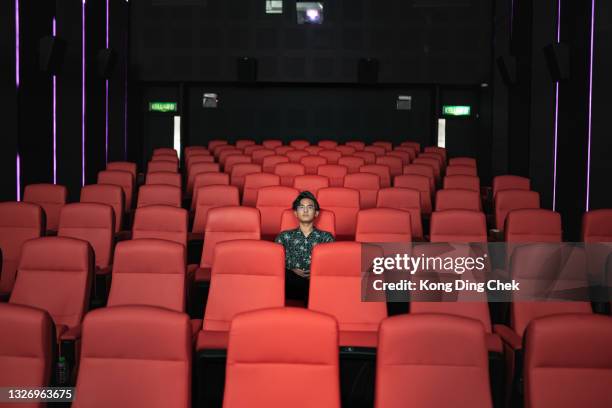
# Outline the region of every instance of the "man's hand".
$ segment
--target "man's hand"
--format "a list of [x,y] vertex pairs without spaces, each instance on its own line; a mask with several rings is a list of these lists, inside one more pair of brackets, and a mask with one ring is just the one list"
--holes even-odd
[[303,278],[309,278],[310,274],[310,271],[306,271],[298,268],[294,268],[296,269],[291,270],[299,276]]

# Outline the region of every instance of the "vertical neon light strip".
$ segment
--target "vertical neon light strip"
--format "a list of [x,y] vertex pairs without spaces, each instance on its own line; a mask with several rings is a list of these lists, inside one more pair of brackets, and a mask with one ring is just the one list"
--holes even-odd
[[85,71],[86,57],[85,53],[86,49],[85,44],[86,37],[85,36],[85,12],[86,0],[82,0],[82,186],[86,185],[85,184],[85,121],[86,104],[85,97],[86,96]]
[[588,122],[588,135],[587,158],[587,174],[586,197],[586,211],[589,211],[590,205],[590,181],[591,159],[591,147],[592,125],[592,105],[593,83],[593,70],[594,48],[594,36],[595,14],[595,0],[592,0],[591,21],[590,46],[589,88]]
[[[57,125],[57,92],[56,75],[52,75],[53,91],[53,106],[52,104],[53,111],[53,121],[52,125],[53,139],[53,183],[57,184]],[[52,32],[54,38],[56,35],[56,19],[54,16],[52,23]]]
[[[19,23],[19,0],[15,0],[15,39],[16,51],[15,64],[16,74],[16,87],[17,93],[19,92],[20,80],[20,49],[19,36],[20,32]],[[16,167],[16,197],[17,201],[21,201],[21,164],[20,155],[18,149],[18,144],[17,142]]]
[[[107,78],[105,82],[106,88],[106,108],[105,129],[105,158],[107,164],[109,160],[109,81]],[[109,0],[106,0],[106,48],[109,49]]]
[[[555,103],[554,136],[553,169],[553,187],[552,210],[555,211],[556,209],[556,199],[557,177],[557,167],[558,145],[558,133],[559,111],[559,81],[555,81]],[[561,20],[560,22],[561,14],[561,0],[558,0],[557,21],[557,31],[556,42],[560,44],[560,28]]]

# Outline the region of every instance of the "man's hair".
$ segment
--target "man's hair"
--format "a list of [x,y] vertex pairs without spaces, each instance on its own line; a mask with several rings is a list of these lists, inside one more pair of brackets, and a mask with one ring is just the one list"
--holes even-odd
[[302,199],[308,199],[313,201],[315,209],[315,211],[319,211],[320,207],[318,202],[314,195],[311,192],[307,191],[302,191],[297,197],[294,201],[292,205],[292,209],[297,212],[297,209],[300,204]]

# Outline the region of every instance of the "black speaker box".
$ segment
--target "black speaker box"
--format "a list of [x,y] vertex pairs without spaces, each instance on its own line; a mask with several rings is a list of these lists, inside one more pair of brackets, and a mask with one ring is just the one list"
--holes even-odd
[[358,63],[358,82],[366,84],[374,84],[378,82],[379,62],[377,59],[369,58],[361,58]]
[[116,52],[112,49],[102,49],[97,53],[96,59],[97,71],[100,76],[105,79],[110,79],[114,70],[117,58],[116,57]]
[[570,77],[570,53],[569,48],[566,44],[560,43],[554,43],[546,46],[543,50],[547,65],[553,81],[559,81],[568,80]]
[[237,59],[237,78],[239,82],[255,82],[257,79],[257,61],[255,58],[247,57],[241,57]]
[[514,57],[498,57],[496,62],[501,76],[504,82],[508,87],[517,83],[516,60]]
[[47,36],[40,39],[39,44],[39,66],[41,71],[46,72],[52,75],[56,75],[60,73],[64,58],[66,46],[65,41],[53,36]]

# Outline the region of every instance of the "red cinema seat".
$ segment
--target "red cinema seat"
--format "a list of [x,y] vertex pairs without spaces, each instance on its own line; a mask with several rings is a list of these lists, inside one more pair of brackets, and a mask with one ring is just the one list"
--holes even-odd
[[387,156],[379,156],[376,160],[376,164],[385,165],[389,168],[390,176],[394,177],[402,174],[403,168],[403,164],[402,159],[398,157],[391,156],[385,155]]
[[289,143],[289,146],[293,147],[295,149],[304,149],[304,148],[309,146],[311,144],[306,140],[294,140]]
[[301,175],[305,175],[305,168],[302,164],[294,163],[281,163],[276,165],[274,169],[274,173],[280,177],[280,182],[281,186],[292,187],[293,183],[295,177]]
[[138,239],[140,240],[124,241],[118,243],[115,252],[112,281],[107,306],[139,305],[154,306],[180,312],[185,312],[186,278],[186,248],[178,243],[155,239]]
[[191,156],[186,158],[185,163],[187,169],[188,169],[193,165],[199,163],[214,163],[215,161],[215,157],[209,154],[195,154]]
[[115,224],[115,233],[118,233],[121,229],[123,225],[124,201],[124,193],[120,186],[96,184],[83,186],[81,190],[80,202],[85,203],[93,203],[110,205],[113,209]]
[[251,156],[252,158],[252,162],[256,164],[263,164],[263,161],[265,157],[271,156],[275,156],[276,154],[274,150],[268,148],[264,148],[262,149],[258,149],[252,152]]
[[402,163],[402,170],[404,165],[409,165],[412,159],[410,153],[405,151],[395,150],[386,153],[386,156],[397,157],[401,159]]
[[359,173],[359,168],[366,164],[364,159],[360,157],[352,156],[343,156],[338,160],[338,164],[346,167],[349,174],[355,173]]
[[521,190],[504,190],[499,192],[495,196],[495,214],[496,228],[501,231],[503,231],[506,217],[510,211],[521,209],[536,209],[540,208],[540,198],[539,193],[533,191]]
[[230,175],[225,173],[215,172],[211,172],[209,173],[201,173],[196,176],[194,180],[193,193],[191,204],[191,211],[195,210],[195,205],[197,201],[198,197],[198,192],[199,188],[207,186],[218,185],[230,185]]
[[257,199],[258,192],[260,188],[270,186],[280,186],[280,177],[274,174],[262,173],[256,173],[254,174],[245,175],[245,183],[243,189],[242,205],[251,207],[255,207]]
[[451,158],[449,161],[449,166],[459,165],[464,166],[469,166],[477,168],[477,163],[476,159],[469,157],[457,157],[455,158]]
[[344,179],[344,187],[354,189],[359,191],[360,205],[360,209],[376,208],[377,195],[380,188],[380,178],[378,175],[370,173],[355,173],[353,174],[348,174]]
[[265,149],[263,146],[259,145],[248,145],[250,146],[246,146],[243,150],[243,154],[252,156],[255,151],[263,149],[265,150],[269,150],[270,149]]
[[442,167],[440,164],[439,160],[419,156],[411,163],[416,164],[428,165],[433,169],[436,182],[441,178]]
[[299,191],[293,188],[284,186],[270,186],[259,189],[257,197],[256,206],[261,215],[261,233],[264,239],[271,240],[280,233],[280,226],[281,216],[284,210],[291,209],[293,201],[298,197]]
[[[189,318],[186,314],[149,306],[118,306],[93,311],[88,314],[83,324],[83,338],[79,372],[75,394],[74,408],[143,407],[166,407],[187,408],[191,407],[191,376],[192,354],[191,330]],[[100,389],[114,390],[111,392],[100,392]]]
[[366,150],[362,151],[358,151],[353,154],[354,157],[358,157],[363,159],[365,161],[365,165],[375,164],[376,160],[376,154],[370,151],[364,151]]
[[146,185],[146,184],[140,187],[138,194],[137,208],[153,205],[165,205],[180,208],[181,206],[182,195],[179,187],[168,185]]
[[358,242],[370,242],[374,243],[381,242],[411,242],[412,240],[410,212],[388,208],[373,208],[366,210],[362,210],[358,213],[355,240]]
[[176,187],[180,189],[182,188],[182,181],[180,173],[166,172],[155,172],[153,173],[147,173],[145,183],[147,185],[168,185]]
[[339,144],[335,141],[331,140],[320,140],[317,145],[322,148],[325,149],[334,149]]
[[325,149],[318,152],[319,156],[326,159],[328,164],[338,164],[338,160],[342,157],[342,153],[336,150]]
[[448,176],[455,176],[459,175],[470,176],[477,176],[477,171],[476,167],[471,166],[459,165],[449,165],[446,169],[446,173],[444,173]]
[[356,149],[356,151],[363,151],[363,150],[365,147],[365,143],[361,141],[349,141],[344,144],[347,146],[348,146],[352,147]]
[[119,162],[108,162],[106,166],[106,170],[111,170],[126,171],[132,174],[132,175],[135,181],[137,177],[137,167],[136,163],[121,161],[117,161]]
[[389,167],[387,165],[377,164],[367,165],[361,167],[360,170],[361,173],[369,173],[377,175],[380,177],[380,184],[381,188],[391,187],[391,175]]
[[[480,408],[489,408],[493,406],[489,383],[489,363],[482,326],[477,321],[448,315],[424,314],[397,316],[386,319],[381,323],[377,356],[375,395],[375,406],[381,408],[398,408],[406,406],[406,401],[410,401],[410,406],[419,407],[435,407],[458,406]],[[439,384],[450,377],[454,378],[441,390]]]
[[215,248],[210,287],[201,331],[198,333],[196,350],[213,349],[227,349],[228,335],[232,319],[239,313],[267,308],[283,307],[285,302],[285,259],[282,245],[264,241],[248,240],[236,240],[218,243]]
[[273,139],[267,139],[269,140],[264,140],[261,145],[267,149],[273,149],[282,146],[283,144],[281,140]]
[[234,154],[236,155],[231,155],[226,158],[224,165],[224,173],[232,174],[233,167],[239,164],[251,164],[252,160],[251,156],[240,154]]
[[584,213],[582,221],[582,230],[581,234],[583,243],[593,243],[602,242],[607,243],[612,242],[612,209],[600,209],[598,210],[594,210]]
[[[234,240],[258,240],[261,238],[260,215],[257,209],[246,207],[219,207],[210,209],[207,218],[202,255],[199,267],[195,273],[195,277],[196,281],[210,281],[210,272],[213,265],[215,247],[220,242]],[[190,265],[190,269],[195,268]]]
[[161,239],[179,243],[185,246],[187,245],[188,222],[188,213],[185,209],[159,205],[155,205],[136,209],[132,232],[132,239]]
[[390,208],[409,212],[412,232],[412,237],[419,240],[423,239],[423,231],[421,210],[420,193],[419,191],[411,189],[398,187],[392,187],[390,188],[381,189],[378,191],[376,207],[379,208]]
[[147,166],[147,172],[158,172],[162,171],[169,172],[178,172],[178,163],[173,161],[163,160],[156,160],[154,161],[150,161]]
[[443,159],[445,163],[447,160],[447,153],[446,148],[435,146],[429,146],[424,148],[424,152],[427,153],[436,153],[440,155]]
[[459,189],[470,190],[475,192],[480,193],[480,179],[475,176],[458,175],[452,176],[448,176],[448,175],[444,177],[443,183],[443,187],[445,190],[452,189]]
[[184,149],[184,154],[186,157],[194,154],[203,153],[209,153],[207,148],[204,146],[199,146],[195,145],[197,146],[186,146]]
[[66,204],[68,192],[65,186],[50,184],[33,184],[25,186],[23,201],[27,203],[31,203],[39,205],[43,208],[46,216],[46,230],[51,231],[57,231],[61,208]]
[[[232,148],[234,149],[226,149],[220,152],[218,158],[218,162],[224,167],[228,158],[232,156],[238,155],[243,156],[243,151],[240,149]],[[242,160],[246,160],[243,157]]]
[[518,209],[509,212],[505,221],[505,240],[508,242],[562,242],[562,234],[561,217],[559,213],[545,209],[534,208],[532,209]]
[[[46,387],[51,385],[54,353],[56,349],[55,343],[53,321],[47,312],[29,307],[10,304],[0,303],[0,331],[3,335],[0,344],[0,386],[20,389],[25,388]],[[6,402],[2,406],[13,407],[38,407],[42,408],[47,405],[43,402],[29,404],[22,402],[13,404]]]
[[193,195],[193,187],[196,176],[202,173],[220,172],[220,167],[218,163],[198,163],[192,165],[187,172],[187,186],[186,191],[188,195]]
[[38,238],[44,234],[44,214],[42,208],[35,204],[19,202],[0,202],[0,247],[2,258],[2,267],[0,277],[0,294],[4,299],[12,291],[19,261],[21,257],[22,245],[27,241],[33,239]]
[[281,146],[274,148],[276,155],[283,155],[283,156],[290,151],[296,150],[294,149],[296,148],[289,146]]
[[253,145],[257,144],[256,143],[254,140],[250,139],[241,139],[236,141],[235,146],[239,149],[243,149],[248,146]]
[[[316,407],[341,408],[339,377],[338,344],[338,330],[336,321],[330,316],[296,308],[277,308],[244,313],[236,316],[230,328],[224,399],[223,404],[224,408],[241,408],[246,406],[261,407]],[[306,340],[314,336],[317,340],[314,344]],[[272,377],[277,378],[275,382],[268,381]]]
[[304,150],[293,150],[288,152],[284,155],[289,159],[289,162],[294,163],[300,163],[300,160],[304,157],[311,155],[308,151]]
[[169,162],[175,164],[178,169],[179,164],[179,160],[176,154],[160,154],[152,156],[152,157],[150,161],[151,163],[160,161],[163,162]]
[[330,315],[337,319],[339,327],[339,343],[341,347],[365,347],[372,348],[377,346],[378,327],[381,321],[388,316],[385,302],[361,302],[362,275],[361,266],[362,261],[361,244],[356,242],[337,242],[316,245],[313,249],[312,256],[309,300],[308,309]]
[[238,206],[240,205],[238,188],[236,186],[216,185],[212,185],[210,186],[200,187],[197,192],[197,200],[195,203],[195,216],[193,222],[192,232],[196,234],[203,234],[206,228],[208,212],[213,208],[222,207]]
[[518,176],[510,175],[503,175],[494,177],[493,182],[493,197],[495,198],[499,191],[510,190],[530,190],[530,179]]
[[153,156],[166,155],[172,155],[176,157],[178,157],[178,154],[176,150],[172,148],[157,148],[153,150]]
[[342,187],[344,183],[344,178],[348,172],[348,170],[345,166],[341,165],[323,165],[318,167],[317,172],[318,176],[323,176],[328,178],[330,187]]
[[327,164],[327,158],[320,156],[312,156],[308,155],[300,159],[300,163],[305,167],[305,174],[310,175],[316,175],[318,167]]
[[430,227],[430,238],[431,242],[463,242],[467,243],[474,242],[487,242],[486,218],[482,212],[467,210],[447,210],[445,211],[437,211],[432,213]]
[[289,162],[289,158],[283,155],[270,155],[272,156],[268,156],[264,157],[262,164],[262,168],[263,172],[268,173],[273,173],[274,169],[275,166],[280,163],[287,163]]
[[334,149],[338,151],[343,155],[341,156],[349,156],[356,152],[357,151],[354,147],[350,146],[342,145],[343,146],[338,146]]
[[227,140],[223,140],[217,139],[216,140],[212,140],[208,142],[208,151],[212,151],[219,146],[228,145],[228,141]]
[[421,151],[421,148],[420,143],[412,141],[405,141],[401,143],[400,146],[405,147],[407,147],[415,149],[417,153]]
[[427,177],[429,179],[430,189],[433,192],[436,188],[435,176],[434,169],[430,165],[420,164],[411,164],[407,166],[404,166],[403,171],[403,175],[419,175]]
[[301,176],[296,176],[292,187],[301,192],[304,191],[309,191],[315,195],[316,195],[319,189],[329,187],[329,181],[326,177],[315,175],[305,175]]
[[383,147],[379,146],[369,145],[370,146],[366,146],[364,149],[365,152],[370,152],[375,154],[375,156],[384,156],[387,150]]
[[64,206],[61,213],[58,232],[58,236],[83,240],[88,242],[94,251],[95,259],[96,273],[103,274],[108,274],[113,261],[114,235],[114,216],[112,207],[104,204],[86,203],[75,203]]
[[405,174],[397,177],[394,180],[394,187],[399,187],[417,190],[420,192],[421,200],[421,209],[423,214],[431,214],[432,210],[432,199],[430,179],[428,177],[420,175]]
[[124,212],[131,210],[134,190],[134,181],[130,173],[122,171],[102,171],[98,173],[97,184],[118,186],[122,188],[124,199]]
[[355,234],[357,215],[360,209],[359,198],[359,191],[349,188],[341,188],[329,187],[318,191],[317,198],[321,209],[332,211],[335,215],[337,238],[342,241],[347,240],[353,240]]
[[[328,232],[335,238],[336,234],[335,223],[335,217],[333,212],[325,210],[320,210],[318,217],[315,218],[314,225],[319,230]],[[286,210],[282,212],[281,221],[280,231],[284,231],[296,229],[299,227],[299,223],[293,210]]]
[[376,141],[372,143],[372,146],[376,146],[383,147],[387,153],[393,150],[393,145],[391,142],[385,141]]
[[408,154],[410,159],[410,162],[416,158],[417,156],[418,151],[416,149],[409,147],[403,146],[399,146],[395,148],[394,151],[403,152]]
[[227,144],[222,144],[224,145],[219,145],[214,148],[215,149],[210,149],[213,153],[214,156],[218,161],[220,154],[224,151],[234,150],[233,151],[239,150],[240,152],[240,149],[236,149],[235,146]]
[[482,207],[481,198],[479,193],[471,190],[455,189],[443,189],[436,191],[435,210],[438,211],[462,209],[476,211],[481,211]]
[[244,186],[245,178],[248,174],[262,173],[262,166],[258,164],[245,163],[241,164],[236,164],[233,168],[231,174],[231,184],[238,187],[241,192]]
[[78,336],[80,325],[89,304],[90,290],[93,278],[94,256],[90,245],[85,241],[71,238],[57,237],[47,237],[28,241],[23,244],[22,253],[14,286],[9,303],[32,307],[47,311],[53,319],[56,327],[56,335],[58,339],[64,336]]
[[549,317],[534,320],[527,330],[525,342],[525,407],[533,408],[548,407],[568,408],[573,407],[592,407],[603,408],[612,406],[612,394],[609,389],[612,378],[612,319],[608,316],[569,314],[571,315]]

